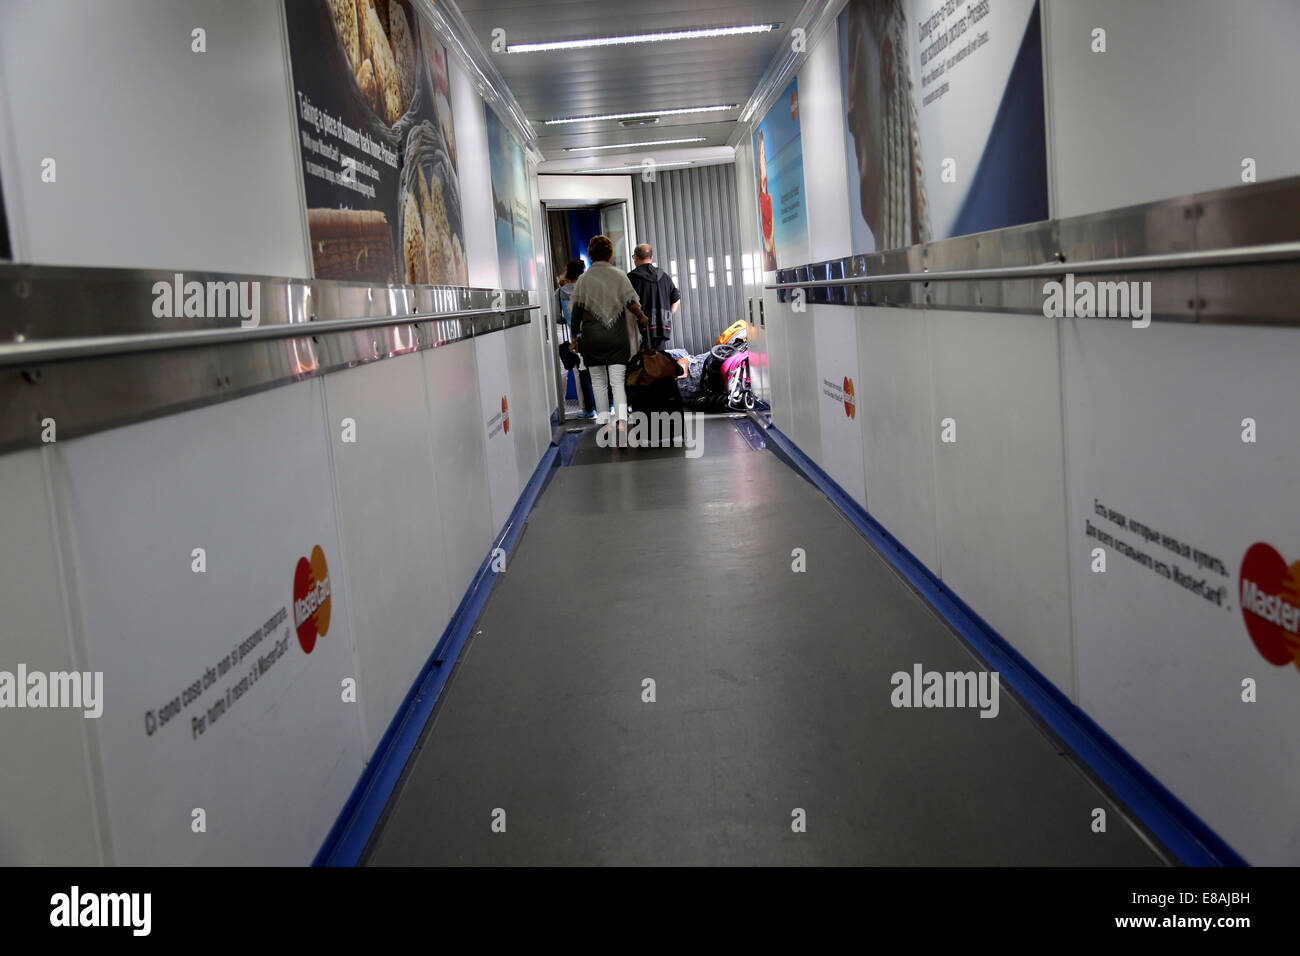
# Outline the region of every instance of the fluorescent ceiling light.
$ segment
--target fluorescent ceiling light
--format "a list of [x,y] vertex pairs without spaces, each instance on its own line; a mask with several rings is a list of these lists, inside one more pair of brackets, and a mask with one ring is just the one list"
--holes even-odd
[[739,108],[739,104],[729,104],[695,107],[677,108],[662,110],[639,112],[616,113],[571,117],[555,119],[545,121],[545,125],[555,125],[572,123],[643,118],[711,112],[729,111]]
[[[569,171],[566,175],[620,172],[638,171],[644,168],[642,164],[630,165],[592,169],[583,168]],[[690,160],[668,163],[655,163],[653,168],[657,170],[667,168],[694,165]]]
[[508,44],[506,48],[507,53],[537,52],[690,39],[721,37],[771,32],[780,28],[778,22],[743,26],[699,28],[663,32],[560,41]]
[[639,142],[572,147],[565,148],[565,152],[596,150],[621,149],[630,150],[645,147],[700,142],[704,141],[706,137],[691,137]]

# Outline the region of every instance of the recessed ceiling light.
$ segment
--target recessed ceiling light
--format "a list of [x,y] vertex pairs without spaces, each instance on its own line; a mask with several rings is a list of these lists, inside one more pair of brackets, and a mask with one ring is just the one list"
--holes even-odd
[[690,39],[721,37],[764,33],[779,30],[781,23],[767,23],[744,26],[714,27],[690,29],[631,35],[601,37],[573,40],[510,44],[506,48],[507,53],[537,52]]
[[584,122],[592,122],[690,114],[698,113],[728,111],[738,109],[740,104],[724,104],[707,106],[676,108],[652,111],[617,113],[570,117],[554,119],[545,121],[545,125],[554,125]]
[[632,150],[643,147],[702,142],[706,137],[692,137],[688,138],[665,139],[661,140],[588,146],[570,147],[565,148],[566,152],[595,150],[622,149]]
[[[643,164],[621,166],[592,169],[583,168],[570,171],[568,175],[637,171],[644,169]],[[654,163],[653,169],[659,169],[695,165],[689,161],[662,163]]]

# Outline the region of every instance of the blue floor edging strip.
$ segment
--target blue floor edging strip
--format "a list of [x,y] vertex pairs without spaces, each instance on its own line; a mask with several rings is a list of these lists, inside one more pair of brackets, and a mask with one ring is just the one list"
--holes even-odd
[[572,464],[581,443],[582,433],[566,432],[559,441],[559,466],[568,467]]
[[499,547],[509,557],[522,533],[525,519],[548,483],[560,449],[551,444],[543,456],[499,534],[494,541],[438,643],[402,703],[312,863],[313,866],[356,866],[410,757],[458,657],[495,584],[497,574],[491,568],[493,554]]
[[765,437],[766,430],[747,417],[732,419],[734,426],[754,451],[761,451],[767,448]]
[[1245,866],[1250,865],[1192,811],[953,592],[779,429],[770,425],[768,447],[806,476],[858,529],[885,559],[933,606],[962,638],[1076,755],[1182,864],[1192,866]]

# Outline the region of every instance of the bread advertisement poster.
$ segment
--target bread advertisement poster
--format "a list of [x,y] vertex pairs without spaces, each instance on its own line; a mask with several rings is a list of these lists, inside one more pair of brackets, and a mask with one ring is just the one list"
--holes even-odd
[[285,0],[304,189],[315,278],[363,282],[463,286],[468,282],[446,49],[435,33],[407,0]]

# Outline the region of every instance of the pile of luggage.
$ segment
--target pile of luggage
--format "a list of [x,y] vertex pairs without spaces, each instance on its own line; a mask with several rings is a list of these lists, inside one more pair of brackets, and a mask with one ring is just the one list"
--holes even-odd
[[693,355],[681,349],[654,352],[644,351],[634,358],[628,369],[628,404],[634,409],[647,412],[670,411],[693,411],[708,412],[745,411],[755,407],[746,337],[747,327],[743,320],[728,328],[709,351]]

